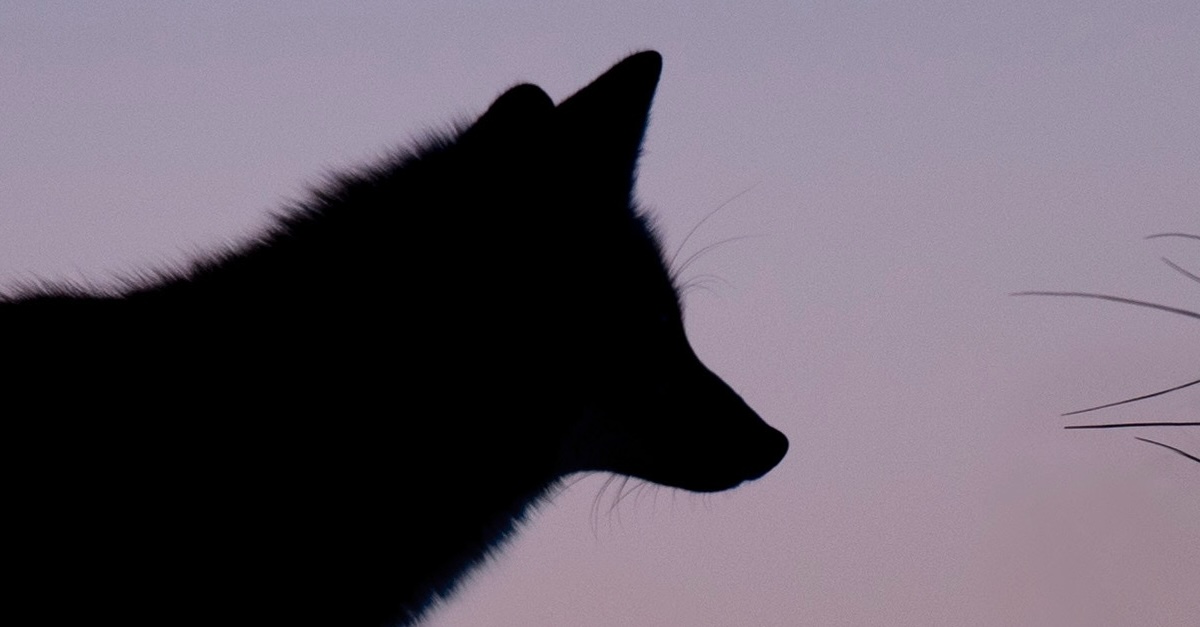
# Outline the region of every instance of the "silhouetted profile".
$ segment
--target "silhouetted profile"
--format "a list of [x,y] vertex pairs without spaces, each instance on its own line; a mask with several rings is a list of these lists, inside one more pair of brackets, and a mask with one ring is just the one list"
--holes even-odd
[[471,125],[328,184],[251,242],[108,289],[47,286],[12,293],[0,303],[4,373],[4,613],[12,625],[304,625],[373,626],[412,622],[510,534],[529,508],[566,474],[606,470],[692,491],[721,491],[764,475],[782,459],[788,443],[696,358],[685,336],[678,295],[653,229],[631,199],[635,167],[662,61],[656,52],[634,54],[557,106],[533,84],[511,88]]

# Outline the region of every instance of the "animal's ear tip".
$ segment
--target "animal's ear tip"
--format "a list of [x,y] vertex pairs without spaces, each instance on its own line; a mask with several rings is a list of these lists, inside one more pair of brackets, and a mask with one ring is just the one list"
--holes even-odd
[[632,54],[626,59],[625,63],[637,64],[647,71],[652,71],[657,74],[661,71],[663,63],[662,55],[658,51],[648,49]]
[[548,111],[554,108],[553,102],[547,93],[538,86],[528,83],[521,83],[509,89],[498,98],[491,107],[495,109],[518,108],[525,110],[539,110]]
[[650,84],[651,91],[657,83],[661,75],[663,60],[661,54],[653,50],[645,50],[631,55],[620,62],[612,68],[611,73],[626,76],[624,80],[636,82],[643,81]]
[[536,85],[526,83],[514,86],[502,93],[473,125],[468,133],[475,136],[495,136],[495,132],[504,134],[529,128],[543,119],[548,119],[554,109],[554,104],[546,92]]

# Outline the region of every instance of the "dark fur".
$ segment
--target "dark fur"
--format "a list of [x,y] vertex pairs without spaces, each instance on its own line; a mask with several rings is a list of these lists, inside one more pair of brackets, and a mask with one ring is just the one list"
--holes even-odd
[[5,616],[12,624],[215,625],[381,625],[415,620],[512,531],[532,505],[568,473],[608,470],[691,491],[720,491],[763,475],[783,457],[788,444],[696,359],[684,334],[676,289],[653,229],[632,204],[633,173],[662,60],[647,51],[630,57],[557,107],[534,85],[515,86],[470,127],[333,183],[293,210],[257,240],[179,270],[105,292],[58,287],[17,293],[0,302],[4,362]]

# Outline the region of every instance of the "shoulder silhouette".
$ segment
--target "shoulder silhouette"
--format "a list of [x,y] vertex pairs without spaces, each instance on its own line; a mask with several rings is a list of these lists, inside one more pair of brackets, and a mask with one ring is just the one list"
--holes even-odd
[[788,443],[697,359],[685,336],[678,293],[654,230],[632,199],[635,169],[661,67],[657,52],[632,55],[558,105],[535,85],[518,85],[500,96],[474,123],[366,169],[343,175],[287,212],[255,240],[152,275],[105,288],[52,285],[10,292],[0,302],[4,373],[6,570],[5,613],[20,624],[381,626],[413,623],[512,533],[526,512],[567,475],[590,471],[614,472],[693,492],[720,491],[761,476],[783,459]]

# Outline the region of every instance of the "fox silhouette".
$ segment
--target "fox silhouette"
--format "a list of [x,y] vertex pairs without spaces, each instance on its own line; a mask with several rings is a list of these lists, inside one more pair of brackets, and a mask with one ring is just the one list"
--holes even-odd
[[336,177],[279,215],[268,230],[240,244],[105,287],[51,283],[12,289],[0,302],[4,446],[4,613],[26,625],[378,625],[413,624],[511,534],[531,508],[569,474],[608,471],[698,493],[725,490],[764,475],[784,457],[789,442],[698,360],[685,335],[678,291],[651,221],[633,199],[635,170],[661,68],[659,53],[634,53],[557,106],[538,86],[520,84],[503,93],[478,119],[368,167]]

